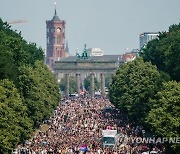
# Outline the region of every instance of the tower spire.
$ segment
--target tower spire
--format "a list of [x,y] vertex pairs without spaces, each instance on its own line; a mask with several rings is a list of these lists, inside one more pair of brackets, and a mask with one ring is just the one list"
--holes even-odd
[[54,2],[55,8],[55,15],[54,13],[55,17],[57,15],[56,8],[56,2]]
[[60,21],[59,17],[57,15],[56,6],[56,2],[54,2],[55,7],[55,11],[54,15],[52,19],[54,21]]
[[70,53],[69,52],[69,48],[68,41],[66,41],[66,52]]

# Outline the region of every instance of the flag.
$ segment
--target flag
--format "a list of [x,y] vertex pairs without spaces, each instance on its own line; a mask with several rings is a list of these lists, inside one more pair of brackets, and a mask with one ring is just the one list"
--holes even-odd
[[84,152],[88,150],[87,145],[84,145],[80,147],[80,150]]

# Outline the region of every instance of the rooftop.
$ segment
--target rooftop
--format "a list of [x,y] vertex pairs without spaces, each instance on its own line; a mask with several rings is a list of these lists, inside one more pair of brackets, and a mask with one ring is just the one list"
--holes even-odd
[[[122,60],[122,55],[105,55],[101,56],[91,56],[89,60],[98,61],[122,61],[121,58]],[[64,58],[59,61],[64,62],[68,62],[72,61],[72,62],[77,60],[79,59],[75,56],[71,56]]]
[[55,7],[55,12],[53,17],[52,20],[53,21],[60,21],[59,17],[57,15],[56,9]]
[[140,36],[143,35],[159,35],[159,32],[143,32],[145,33],[141,33]]

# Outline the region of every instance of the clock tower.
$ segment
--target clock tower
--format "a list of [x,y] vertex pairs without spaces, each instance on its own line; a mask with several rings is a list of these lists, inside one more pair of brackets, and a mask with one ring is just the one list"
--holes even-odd
[[55,8],[55,12],[53,18],[51,20],[47,20],[46,23],[46,42],[47,46],[46,53],[46,64],[49,65],[50,68],[52,68],[52,65],[55,60],[60,60],[60,59],[68,56],[69,54],[70,53],[66,52],[65,43],[65,24],[66,24],[65,20],[60,20],[58,16],[57,17],[56,6]]

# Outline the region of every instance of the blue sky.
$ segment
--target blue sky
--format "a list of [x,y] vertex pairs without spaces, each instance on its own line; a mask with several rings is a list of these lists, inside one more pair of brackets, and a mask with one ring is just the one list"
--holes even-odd
[[[127,47],[130,51],[134,48],[139,48],[139,34],[143,32],[153,32],[166,31],[170,25],[180,23],[180,0],[56,0],[57,4],[57,13],[60,19],[66,20],[66,38],[69,43],[70,53],[74,55],[78,47],[81,51],[86,42],[87,47],[100,48],[104,50],[105,54],[121,54],[126,52]],[[24,19],[29,21],[25,23],[17,24],[12,25],[12,28],[22,32],[22,36],[28,41],[37,43],[37,45],[42,47],[45,51],[46,47],[46,20],[51,20],[54,14],[54,4],[55,0],[0,0],[0,17],[5,21],[10,21]]]

